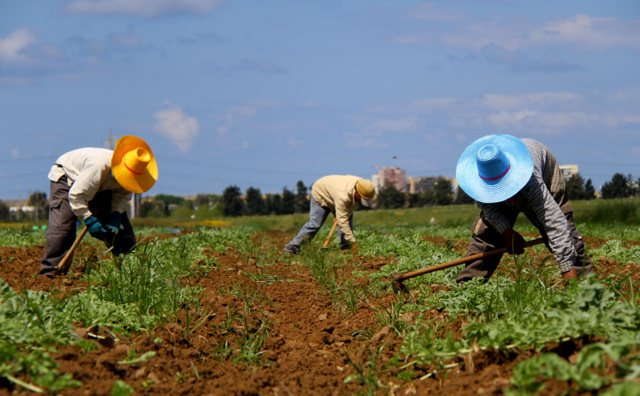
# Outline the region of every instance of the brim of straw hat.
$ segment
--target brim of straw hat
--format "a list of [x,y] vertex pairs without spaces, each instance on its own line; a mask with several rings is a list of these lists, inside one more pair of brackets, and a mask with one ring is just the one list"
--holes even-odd
[[[469,145],[460,156],[456,169],[456,176],[458,184],[463,191],[476,201],[482,203],[495,203],[504,201],[512,197],[520,191],[530,179],[533,173],[533,160],[528,149],[522,140],[513,136],[504,134],[502,135],[489,135],[478,139]],[[506,175],[497,180],[489,181],[481,178],[478,173],[477,160],[476,156],[479,149],[486,144],[493,144],[503,151],[510,162],[510,168]]]
[[[151,189],[157,180],[158,176],[158,169],[156,160],[150,147],[144,140],[134,136],[123,136],[118,141],[115,146],[111,164],[113,176],[120,185],[127,190],[134,193],[142,193]],[[143,173],[139,174],[134,174],[126,168],[123,162],[124,156],[128,152],[139,148],[144,148],[151,156],[151,160]]]

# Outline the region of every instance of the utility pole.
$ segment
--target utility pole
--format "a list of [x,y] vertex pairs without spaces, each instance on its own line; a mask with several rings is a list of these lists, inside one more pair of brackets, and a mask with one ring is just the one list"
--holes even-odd
[[109,149],[113,150],[115,146],[114,144],[114,140],[113,136],[112,129],[109,130],[108,147]]

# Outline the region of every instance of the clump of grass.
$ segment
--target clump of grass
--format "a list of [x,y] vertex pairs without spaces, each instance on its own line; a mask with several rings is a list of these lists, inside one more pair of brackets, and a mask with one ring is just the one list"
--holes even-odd
[[632,225],[636,225],[640,223],[640,200],[636,198],[631,198],[627,199],[622,199],[600,200],[596,201],[595,206],[590,210],[587,209],[582,217],[587,217],[587,222],[592,223],[611,224],[615,223]]

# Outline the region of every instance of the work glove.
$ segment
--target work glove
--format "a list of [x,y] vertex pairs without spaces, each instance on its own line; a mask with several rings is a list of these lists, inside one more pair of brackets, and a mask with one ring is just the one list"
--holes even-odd
[[112,237],[117,233],[117,229],[112,226],[108,225],[104,225],[94,216],[92,215],[85,220],[85,224],[87,227],[89,232],[94,238],[102,240],[107,240]]
[[509,254],[514,254],[519,255],[524,252],[525,245],[525,241],[522,235],[512,229],[508,229],[502,234],[504,239],[506,249]]
[[122,220],[121,213],[117,211],[113,211],[110,216],[109,223],[108,225],[114,228],[115,228],[115,232],[119,231],[122,224]]

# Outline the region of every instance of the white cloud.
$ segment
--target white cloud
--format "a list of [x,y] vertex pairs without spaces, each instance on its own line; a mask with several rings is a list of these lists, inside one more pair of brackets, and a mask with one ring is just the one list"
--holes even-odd
[[400,132],[409,131],[417,129],[420,125],[420,120],[416,117],[402,117],[404,118],[388,119],[380,119],[375,121],[371,124],[369,128],[374,131],[399,133]]
[[[443,43],[451,47],[479,51],[487,47],[497,47],[509,52],[529,47],[569,45],[573,48],[586,48],[593,49],[620,46],[640,49],[640,25],[636,20],[613,18],[596,18],[581,14],[536,25],[525,19],[505,19],[497,18],[479,21],[468,16],[443,17],[431,6],[418,8],[410,15],[430,22],[422,31],[398,35],[392,40],[397,43],[407,44]],[[437,29],[432,25],[432,19],[448,22]]]
[[125,15],[147,17],[175,14],[199,14],[208,12],[215,8],[222,0],[72,0],[67,4],[66,9],[69,13],[76,14],[119,15]]
[[223,125],[217,128],[218,136],[222,138],[228,136],[230,132],[236,123],[238,119],[253,116],[257,111],[257,107],[253,105],[242,105],[236,106],[227,109],[223,117]]
[[516,111],[505,111],[489,114],[487,119],[490,124],[495,127],[504,130],[515,130],[536,132],[548,134],[562,134],[571,129],[582,127],[588,127],[595,121],[594,117],[585,114],[581,112],[546,112],[527,110],[520,110]]
[[177,145],[178,149],[183,152],[187,152],[198,133],[200,128],[197,119],[186,114],[179,106],[173,105],[169,105],[168,107],[155,113],[154,117],[156,121],[155,127],[157,131]]
[[27,28],[22,28],[13,32],[5,38],[0,38],[0,59],[9,62],[14,62],[26,60],[26,57],[23,52],[25,49],[36,42],[36,34]]
[[640,48],[640,28],[637,23],[627,23],[621,20],[613,18],[592,18],[582,13],[571,18],[554,21],[550,22],[539,28],[532,31],[529,35],[530,41],[535,44],[539,43],[543,44],[554,43],[565,43],[581,47],[592,48],[601,48],[615,46],[619,45]]
[[556,106],[560,104],[568,104],[580,102],[582,98],[576,94],[565,92],[539,92],[535,93],[530,93],[515,95],[485,94],[482,99],[482,103],[488,108],[498,110],[504,110],[521,108],[542,107]]

